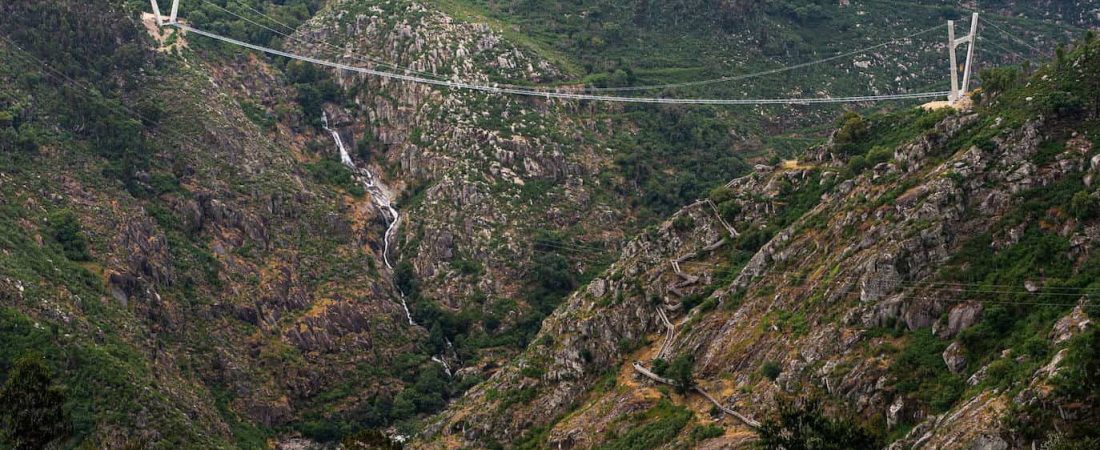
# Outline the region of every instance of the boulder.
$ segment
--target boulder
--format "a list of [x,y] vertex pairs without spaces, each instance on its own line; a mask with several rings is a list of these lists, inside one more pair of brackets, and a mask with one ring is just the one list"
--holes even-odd
[[967,364],[967,358],[965,354],[965,350],[959,342],[956,341],[949,345],[942,355],[944,361],[950,371],[955,374],[960,374]]
[[1069,315],[1063,317],[1056,322],[1051,333],[1051,338],[1054,344],[1059,344],[1068,340],[1077,334],[1085,331],[1092,322],[1085,311],[1082,305],[1077,305]]
[[997,436],[985,436],[984,435],[976,439],[971,446],[971,450],[1007,450],[1009,446],[1003,439]]
[[934,334],[942,338],[952,338],[962,331],[978,322],[983,308],[981,304],[977,302],[968,302],[966,303],[958,304],[951,308],[948,314],[947,323],[941,327],[938,322],[933,330]]

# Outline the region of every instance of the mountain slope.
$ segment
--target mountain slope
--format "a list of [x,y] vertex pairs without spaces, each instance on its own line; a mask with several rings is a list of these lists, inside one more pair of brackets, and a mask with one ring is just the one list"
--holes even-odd
[[[152,26],[144,0],[40,1],[16,0],[0,4],[0,210],[0,339],[0,380],[23,355],[41,354],[66,396],[74,428],[64,445],[100,448],[262,448],[306,438],[330,443],[369,429],[402,436],[420,431],[428,418],[525,349],[562,299],[604,270],[631,236],[756,163],[826,137],[821,129],[772,137],[835,115],[836,109],[634,107],[524,99],[437,89],[328,71]],[[755,68],[761,54],[788,64],[839,50],[788,32],[763,54],[736,30],[725,33],[710,21],[710,2],[682,17],[653,14],[666,23],[640,25],[646,39],[675,32],[722,33],[715,47],[701,40],[652,46],[669,60],[638,52],[635,44],[605,49],[547,45],[555,31],[519,28],[523,16],[469,8],[473,2],[236,0],[185,3],[182,17],[195,26],[253,42],[367,66],[395,64],[441,76],[492,82],[615,85],[619,67],[584,67],[593,60],[636,55],[655,64],[635,71],[635,81],[675,81]],[[855,79],[851,60],[757,84],[681,93],[742,96],[779,94],[830,95],[910,86],[899,64],[906,51],[877,53]],[[597,341],[577,339],[576,359],[604,362],[658,326],[650,312],[625,310],[645,327],[613,322]],[[822,2],[822,16],[810,30],[831,27],[887,7],[843,8]],[[748,233],[749,239],[714,278],[730,277],[773,232]],[[723,231],[702,205],[694,206],[697,240],[709,247]],[[527,428],[525,400],[538,392],[498,390],[520,424],[505,429]],[[757,15],[789,31],[804,26],[787,6],[776,4]],[[687,422],[682,406],[663,403],[648,419]],[[788,227],[817,197],[813,191],[772,228]],[[715,61],[721,52],[737,53],[714,68],[680,70],[687,60]],[[557,370],[567,393],[585,392],[587,381]],[[873,34],[852,28],[837,41],[868,40]],[[892,21],[887,26],[911,33],[925,22]],[[558,398],[547,411],[563,412],[573,398]],[[491,392],[482,388],[466,401],[476,405]],[[631,243],[623,268],[643,250]],[[560,16],[574,21],[588,13],[569,9]],[[1022,17],[1012,22],[1027,30],[1038,23]],[[693,228],[681,218],[678,234]]]
[[[1000,72],[1006,83],[991,83],[975,110],[958,113],[905,111],[889,115],[847,119],[828,144],[809,150],[799,162],[764,168],[732,182],[626,245],[621,259],[572,297],[547,322],[527,352],[448,409],[419,446],[427,447],[527,442],[539,448],[615,446],[647,436],[646,447],[740,446],[753,439],[752,429],[743,421],[723,414],[701,395],[673,393],[633,374],[635,363],[673,376],[661,361],[689,361],[696,384],[724,406],[761,421],[786,397],[820,397],[834,414],[849,413],[902,448],[925,445],[952,448],[1009,443],[1020,447],[1057,438],[1048,431],[1057,428],[1075,439],[1095,438],[1087,425],[1095,418],[1097,394],[1088,380],[1088,352],[1097,276],[1098,128],[1095,90],[1100,41],[1089,41],[1024,80],[1008,71]],[[708,414],[726,429],[704,445],[698,439]],[[673,407],[687,408],[690,420],[677,420]]]
[[[4,125],[5,273],[5,364],[29,349],[44,354],[69,392],[75,426],[74,439],[98,447],[261,447],[270,431],[291,421],[306,425],[311,405],[330,402],[317,396],[340,388],[365,393],[383,386],[388,376],[351,377],[410,349],[420,330],[406,328],[398,296],[378,269],[373,209],[339,166],[326,165],[309,147],[331,148],[331,137],[293,131],[294,116],[278,121],[248,109],[273,97],[272,109],[295,110],[293,90],[265,62],[254,59],[172,58],[155,51],[142,26],[111,2],[17,2],[5,4],[4,86],[0,109],[7,113]],[[56,37],[43,30],[56,22],[79,24]],[[426,356],[408,366],[436,367]]]

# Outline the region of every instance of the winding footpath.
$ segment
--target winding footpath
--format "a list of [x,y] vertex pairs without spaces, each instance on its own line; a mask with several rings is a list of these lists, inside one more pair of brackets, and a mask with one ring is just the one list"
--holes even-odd
[[[760,428],[761,423],[722,404],[699,385],[695,385],[691,388],[700,394],[721,411],[739,420],[750,427],[756,429]],[[659,376],[650,370],[643,366],[641,362],[635,361],[632,365],[636,372],[649,379],[662,384],[673,386],[677,385],[673,380]]]
[[[724,405],[699,385],[695,383],[691,388],[700,394],[721,411],[739,420],[748,426],[755,429],[760,428],[761,424],[757,421]],[[667,354],[671,352],[671,347],[676,335],[675,327],[661,308],[657,306],[656,310],[659,318],[666,328],[666,336],[664,341],[658,354],[658,358],[667,358]],[[635,361],[632,365],[635,371],[641,375],[651,380],[659,383],[674,386],[678,385],[675,381],[658,375],[647,368],[639,361]]]

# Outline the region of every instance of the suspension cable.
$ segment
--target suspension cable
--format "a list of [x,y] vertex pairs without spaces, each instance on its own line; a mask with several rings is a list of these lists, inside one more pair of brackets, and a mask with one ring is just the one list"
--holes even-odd
[[895,100],[921,99],[947,96],[947,91],[840,97],[790,98],[738,99],[676,98],[646,97],[628,97],[575,93],[559,91],[544,91],[458,81],[440,80],[411,75],[401,74],[360,67],[296,54],[242,41],[176,22],[168,25],[209,38],[261,52],[348,71],[408,82],[460,89],[479,91],[496,94],[507,94],[560,99],[583,100],[623,103],[671,104],[694,105],[783,105],[848,103]]
[[[617,87],[586,87],[580,90],[587,93],[598,92],[619,92],[653,90],[684,87],[699,86],[743,80],[786,72],[817,65],[861,54],[927,34],[946,27],[946,23],[902,36],[871,46],[812,61],[752,73],[686,82],[637,86]],[[353,53],[350,57],[361,60],[375,63],[411,73],[420,74],[428,78],[443,78],[434,74],[405,67]],[[207,0],[203,1],[236,17],[293,40],[309,44],[307,42],[248,19]],[[240,0],[236,0],[243,6],[254,13],[286,29],[294,31],[292,27],[246,4]],[[506,84],[500,84],[496,86],[530,90],[555,90],[556,86],[537,86]],[[321,44],[337,50],[345,51],[332,44],[323,42]]]

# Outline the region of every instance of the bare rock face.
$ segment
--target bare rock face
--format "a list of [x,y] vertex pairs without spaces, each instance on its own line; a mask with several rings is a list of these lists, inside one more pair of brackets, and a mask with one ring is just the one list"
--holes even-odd
[[952,373],[959,374],[966,367],[967,359],[965,352],[961,344],[957,341],[954,341],[948,346],[943,353],[943,359],[948,368]]
[[975,302],[968,302],[953,306],[948,313],[946,324],[941,326],[938,322],[933,329],[933,333],[942,338],[947,339],[952,338],[962,331],[976,323],[980,320],[982,308],[981,303]]
[[970,447],[971,450],[1007,450],[1009,447],[1008,443],[998,436],[984,436],[984,435],[975,440],[974,442]]
[[1056,345],[1067,341],[1074,336],[1087,330],[1092,321],[1086,312],[1083,306],[1079,305],[1068,315],[1058,320],[1055,324],[1051,333],[1051,338]]
[[900,395],[899,394],[889,406],[886,411],[887,427],[893,429],[903,423],[910,423],[919,418],[916,415],[919,411],[912,400]]
[[860,300],[864,302],[871,303],[876,302],[891,293],[898,287],[900,280],[900,276],[895,268],[892,255],[884,254],[876,257],[867,263],[866,269],[860,283]]
[[156,228],[155,224],[149,217],[126,221],[122,224],[114,244],[118,250],[125,252],[125,264],[131,273],[151,283],[167,286],[173,285],[175,278],[175,274],[168,251],[167,238]]
[[323,446],[304,438],[286,438],[278,441],[275,445],[275,450],[313,450],[323,448]]

